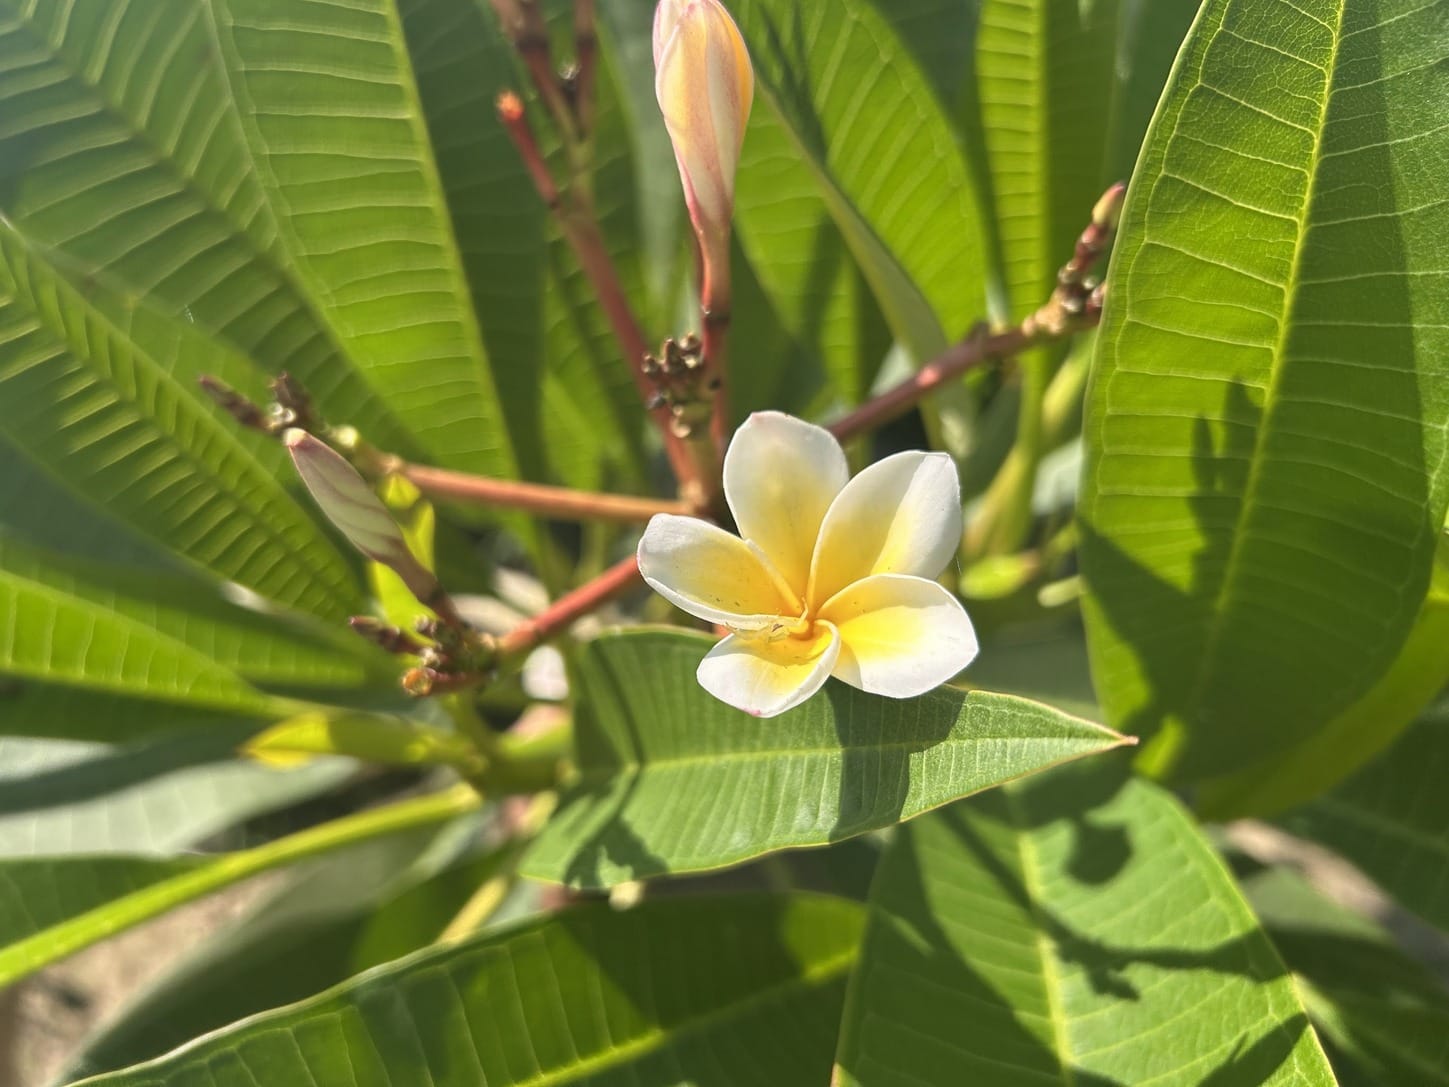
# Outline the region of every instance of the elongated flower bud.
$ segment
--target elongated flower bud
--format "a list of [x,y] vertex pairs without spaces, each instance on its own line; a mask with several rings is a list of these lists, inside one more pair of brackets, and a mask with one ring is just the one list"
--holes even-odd
[[363,556],[394,570],[418,600],[426,604],[438,591],[438,581],[409,550],[400,527],[372,489],[347,460],[326,444],[305,431],[293,428],[285,432],[283,441],[305,486],[325,516]]
[[738,27],[718,0],[662,0],[656,9],[653,36],[657,96],[675,151],[692,222],[699,240],[704,265],[705,297],[726,300],[729,292],[729,234],[733,208],[735,175],[753,96],[753,74],[749,56]]

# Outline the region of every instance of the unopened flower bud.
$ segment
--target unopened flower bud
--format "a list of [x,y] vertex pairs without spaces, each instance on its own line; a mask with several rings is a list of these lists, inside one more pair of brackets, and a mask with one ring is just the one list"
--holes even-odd
[[305,486],[325,516],[363,556],[394,570],[419,601],[426,603],[439,591],[436,579],[409,550],[400,527],[369,485],[347,460],[325,443],[303,430],[294,428],[285,432],[283,441]]
[[748,52],[738,27],[718,0],[662,0],[656,9],[653,36],[657,96],[676,155],[690,216],[699,240],[704,267],[706,297],[729,298],[729,240],[737,166],[753,96],[753,74]]

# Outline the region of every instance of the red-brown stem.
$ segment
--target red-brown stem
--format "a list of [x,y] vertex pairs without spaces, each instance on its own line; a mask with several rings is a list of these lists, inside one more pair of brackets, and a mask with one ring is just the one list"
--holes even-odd
[[574,490],[568,488],[475,476],[439,468],[410,464],[401,464],[391,467],[429,497],[522,510],[543,516],[561,519],[633,522],[644,521],[659,513],[686,515],[694,511],[687,503],[647,497],[626,496]]
[[523,61],[532,82],[566,140],[575,138],[576,121],[562,83],[553,67],[548,29],[538,0],[491,0],[504,32]]
[[[643,364],[649,348],[595,220],[563,212],[559,216],[564,235],[574,250],[628,363],[637,388],[646,405],[655,401],[657,389],[644,371]],[[666,454],[681,491],[691,503],[707,502],[714,489],[709,482],[715,473],[712,455],[680,437],[674,430],[672,417],[667,407],[660,405],[648,409],[663,437]]]
[[934,389],[993,359],[1019,353],[1045,337],[1041,331],[1028,331],[1025,325],[990,336],[974,336],[950,348],[904,381],[876,397],[863,403],[827,428],[842,442],[880,427],[904,414]]
[[[596,221],[589,210],[566,206],[524,114],[522,101],[507,91],[497,101],[498,114],[526,166],[536,188],[577,257],[628,364],[639,394],[647,406],[655,403],[657,390],[644,371],[644,360],[650,348],[627,297]],[[710,505],[719,488],[717,458],[703,443],[686,441],[675,432],[669,409],[662,404],[647,408],[663,438],[665,450],[682,495],[691,506]]]
[[514,92],[506,91],[499,95],[496,101],[497,114],[526,168],[535,187],[546,206],[556,213],[561,207],[560,193],[526,117],[522,100]]
[[702,308],[702,356],[706,364],[707,385],[712,386],[713,403],[711,423],[711,436],[717,449],[723,450],[730,434],[730,418],[728,370],[728,335],[730,324],[730,314],[727,306],[711,306],[707,304]]
[[575,0],[574,15],[575,64],[574,93],[575,108],[582,136],[588,138],[592,131],[594,108],[594,87],[596,78],[598,46],[594,0]]
[[895,387],[855,408],[828,428],[842,442],[879,427],[900,416],[937,387],[990,360],[1010,357],[1038,344],[1093,327],[1100,322],[1103,286],[1090,287],[1086,276],[1111,245],[1118,223],[1127,185],[1120,182],[1110,187],[1094,206],[1091,220],[1079,238],[1072,257],[1059,273],[1058,286],[1048,301],[1014,328],[990,335],[976,334],[954,346]]
[[543,612],[513,629],[498,642],[498,651],[505,656],[521,654],[562,633],[575,622],[638,584],[641,579],[636,556],[631,555],[580,587],[561,597]]

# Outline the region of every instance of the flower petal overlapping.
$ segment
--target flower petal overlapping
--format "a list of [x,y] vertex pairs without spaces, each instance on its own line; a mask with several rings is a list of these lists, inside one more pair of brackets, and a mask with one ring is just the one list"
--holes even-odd
[[832,675],[865,691],[899,698],[914,697],[952,678],[973,659],[979,646],[970,620],[957,598],[933,579],[950,562],[960,542],[962,526],[959,480],[952,460],[943,453],[906,452],[887,457],[851,479],[843,449],[828,431],[779,412],[753,414],[735,434],[725,459],[723,488],[741,536],[694,518],[660,514],[651,521],[638,547],[639,565],[647,583],[681,609],[731,631],[704,659],[697,675],[702,685],[718,698],[756,716],[774,716],[804,702]]

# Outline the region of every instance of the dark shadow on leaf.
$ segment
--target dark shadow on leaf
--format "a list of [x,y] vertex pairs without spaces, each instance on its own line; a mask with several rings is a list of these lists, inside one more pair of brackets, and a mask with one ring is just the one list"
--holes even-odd
[[1304,1033],[1310,1029],[1305,1015],[1299,1014],[1287,1020],[1246,1048],[1242,1047],[1201,1081],[1196,1087],[1241,1087],[1248,1084],[1262,1084],[1270,1082],[1291,1058]]
[[832,842],[900,822],[910,790],[912,756],[944,742],[959,717],[959,702],[945,698],[924,698],[905,704],[898,700],[860,694],[837,680],[829,680],[821,695],[831,703],[835,730],[842,754],[836,822],[829,835]]

